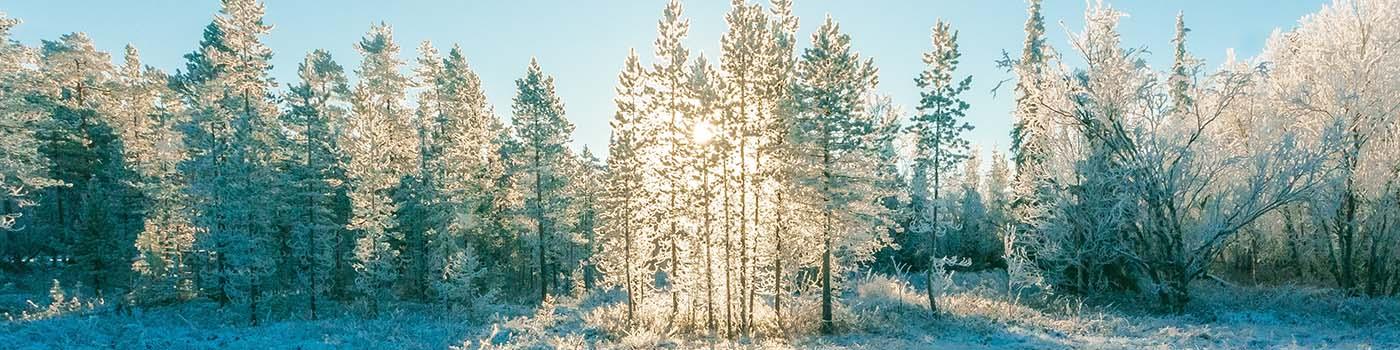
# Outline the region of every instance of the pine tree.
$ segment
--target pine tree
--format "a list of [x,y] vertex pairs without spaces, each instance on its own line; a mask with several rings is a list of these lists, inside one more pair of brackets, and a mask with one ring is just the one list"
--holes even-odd
[[[720,157],[724,152],[724,135],[716,135],[720,130],[715,125],[719,117],[718,112],[724,107],[720,98],[721,81],[703,54],[697,57],[691,66],[689,74],[688,99],[695,102],[689,113],[693,121],[691,143],[685,151],[688,158],[698,159],[698,164],[691,164],[693,171],[689,182],[700,184],[690,195],[695,205],[692,216],[698,221],[697,240],[691,245],[704,253],[694,252],[702,260],[698,265],[703,265],[704,284],[696,283],[703,290],[706,316],[705,320],[709,336],[713,337],[717,329],[715,318],[715,273],[714,269],[715,253],[714,230],[716,218],[714,211],[716,194],[715,162],[724,160]],[[696,295],[693,300],[701,300]]]
[[182,110],[174,93],[167,85],[168,77],[156,69],[143,65],[136,49],[128,44],[124,66],[120,69],[119,88],[121,104],[128,107],[121,110],[116,120],[121,127],[127,165],[133,169],[133,182],[147,200],[142,226],[135,239],[135,244],[140,256],[131,266],[140,276],[132,292],[138,302],[166,302],[178,297],[188,297],[193,292],[187,259],[195,239],[184,186],[184,178],[177,170],[177,165],[187,157],[178,127]]
[[490,266],[481,253],[485,250],[495,250],[505,245],[484,245],[493,230],[493,222],[505,219],[508,215],[494,212],[497,194],[510,189],[495,181],[506,170],[495,161],[501,147],[493,139],[503,128],[488,104],[478,75],[471,69],[461,48],[455,45],[443,59],[442,75],[435,80],[439,87],[440,110],[442,117],[436,124],[435,150],[436,162],[432,168],[441,173],[439,183],[448,205],[439,209],[448,219],[452,234],[440,239],[440,246],[451,258],[445,263],[429,268],[432,276],[443,276],[436,281],[435,293],[449,300],[464,303],[476,295],[482,281],[479,277],[485,273],[484,266]]
[[[733,232],[732,223],[726,224],[725,247],[725,268],[726,332],[733,334],[735,322],[746,323],[751,320],[750,304],[753,291],[750,270],[751,247],[756,245],[754,238],[759,237],[759,183],[756,169],[750,170],[761,162],[757,136],[762,118],[775,105],[766,85],[778,74],[770,64],[776,51],[775,31],[761,6],[742,0],[734,0],[725,18],[728,28],[721,40],[720,67],[724,74],[723,93],[727,111],[718,124],[725,137],[721,138],[737,162],[726,161],[721,179],[726,182],[723,188],[738,187],[738,197],[731,201],[729,191],[725,190],[724,207],[726,212],[733,210],[737,212],[725,215],[726,221],[737,214],[737,232]],[[739,305],[739,319],[735,321],[733,308],[736,301]],[[738,277],[738,291],[733,290],[730,281]],[[735,174],[731,174],[728,166],[733,166]],[[737,255],[737,268],[732,266]],[[731,177],[736,184],[728,185]]]
[[308,54],[299,67],[298,74],[301,81],[292,87],[285,97],[290,109],[283,117],[283,124],[290,130],[284,143],[288,156],[285,175],[291,216],[295,223],[290,241],[291,255],[295,258],[298,284],[308,298],[308,308],[312,319],[318,318],[317,298],[330,291],[337,261],[342,256],[336,253],[340,240],[345,238],[349,200],[345,192],[347,159],[339,143],[339,134],[344,127],[349,90],[343,69],[325,50],[317,50]]
[[[468,65],[459,47],[454,47],[445,58],[440,58],[435,48],[425,41],[420,48],[416,83],[420,89],[415,121],[420,159],[411,181],[406,180],[397,195],[399,226],[397,230],[404,235],[404,267],[407,292],[414,296],[428,297],[451,303],[466,303],[473,294],[480,264],[470,237],[477,236],[486,226],[481,204],[490,185],[485,176],[487,161],[485,155],[490,153],[489,127],[492,119],[478,78]],[[470,267],[471,271],[457,270]]]
[[399,244],[403,285],[405,297],[422,300],[428,296],[429,262],[445,263],[445,257],[453,248],[451,240],[445,238],[454,235],[450,226],[451,215],[455,211],[443,190],[445,172],[440,154],[447,149],[442,144],[446,134],[441,131],[453,120],[442,111],[442,94],[439,82],[442,78],[443,64],[436,48],[428,41],[423,41],[420,46],[415,85],[420,89],[413,123],[416,131],[416,147],[419,157],[413,171],[402,179],[393,196],[396,208],[394,213],[398,225],[393,230],[403,238]]
[[797,202],[808,203],[807,211],[820,220],[815,229],[822,248],[819,268],[822,299],[821,332],[827,335],[835,331],[833,309],[837,279],[857,263],[871,259],[875,250],[888,243],[886,228],[874,221],[884,209],[876,204],[875,198],[883,197],[875,186],[876,181],[871,175],[877,166],[876,121],[860,102],[861,97],[873,89],[878,80],[872,60],[864,60],[850,49],[850,37],[840,31],[836,22],[829,16],[812,37],[812,46],[805,50],[797,67],[797,81],[794,98],[798,109],[791,132],[792,147],[797,157],[796,182],[804,199]]
[[[516,175],[521,171],[521,144],[512,134],[513,129],[494,117],[489,125],[490,141],[486,144],[490,149],[486,151],[486,167],[481,176],[488,185],[480,201],[479,212],[483,213],[480,234],[474,241],[480,247],[494,247],[478,250],[486,266],[495,267],[485,272],[491,276],[484,279],[487,288],[508,289],[528,291],[532,282],[530,262],[534,257],[528,252],[525,223],[520,218],[524,195],[518,183],[525,180]],[[518,297],[534,299],[521,293]]]
[[[787,137],[797,110],[792,97],[796,74],[797,59],[796,55],[798,19],[793,12],[791,0],[772,0],[770,6],[770,29],[773,39],[767,46],[765,63],[769,67],[761,89],[766,111],[762,113],[766,118],[756,122],[755,181],[772,187],[772,197],[765,202],[762,197],[764,187],[759,185],[753,198],[752,215],[755,222],[760,222],[764,202],[771,203],[772,225],[768,228],[772,233],[771,257],[772,270],[773,306],[779,328],[786,329],[782,308],[787,276],[784,271],[784,263],[790,259],[790,244],[785,242],[794,227],[790,202],[793,197],[790,192],[795,186],[793,181],[794,155],[789,150]],[[749,290],[743,304],[745,308],[743,325],[745,334],[751,332],[753,325],[753,298],[758,287],[744,288]],[[741,282],[748,280],[741,277]]]
[[680,258],[684,255],[682,241],[687,235],[682,232],[683,208],[680,201],[687,191],[685,182],[686,164],[680,150],[684,148],[689,136],[686,114],[688,107],[688,78],[689,50],[684,47],[682,42],[689,32],[689,21],[683,17],[683,8],[679,0],[673,0],[668,3],[658,24],[658,36],[654,43],[655,62],[649,77],[653,87],[649,114],[656,117],[658,144],[662,157],[659,166],[654,168],[655,175],[664,182],[662,192],[666,199],[665,208],[656,213],[663,223],[665,251],[666,256],[659,259],[664,270],[671,300],[670,319],[673,323],[680,309],[679,279],[683,263]]
[[275,269],[275,241],[273,189],[265,185],[274,182],[279,153],[275,146],[276,111],[269,96],[276,84],[270,77],[272,51],[259,40],[272,29],[262,21],[264,6],[255,0],[224,0],[219,14],[207,28],[199,49],[187,56],[187,70],[174,80],[175,87],[182,95],[190,117],[185,139],[192,156],[180,165],[190,180],[190,192],[196,213],[197,242],[209,255],[204,257],[210,265],[204,271],[212,281],[211,296],[223,303],[232,300],[248,302],[250,322],[258,323],[258,301]]
[[92,41],[83,33],[64,34],[58,41],[43,41],[40,70],[43,74],[43,84],[51,88],[38,101],[50,112],[40,135],[47,142],[42,148],[51,163],[51,176],[70,185],[50,190],[47,202],[56,214],[52,224],[56,226],[60,241],[70,239],[62,247],[76,259],[84,279],[100,298],[113,289],[123,288],[133,252],[130,243],[140,224],[139,214],[144,201],[132,184],[123,180],[129,177],[119,130],[114,128],[117,110],[114,97],[109,93],[116,82],[114,68],[107,53],[96,50]]
[[611,132],[609,143],[603,196],[601,203],[604,209],[600,214],[603,243],[602,252],[605,258],[600,263],[603,270],[614,272],[606,275],[620,283],[627,295],[627,320],[630,326],[636,311],[636,305],[642,302],[639,289],[643,288],[634,261],[639,258],[643,243],[652,241],[646,234],[647,219],[646,212],[651,206],[652,197],[645,185],[647,174],[645,152],[652,137],[644,124],[646,116],[647,78],[645,69],[640,63],[635,50],[629,50],[629,54],[619,75],[614,100],[617,110],[610,122]]
[[[953,77],[960,57],[957,44],[957,32],[952,30],[948,23],[940,20],[934,25],[932,37],[932,50],[924,54],[925,69],[915,81],[917,86],[922,90],[920,104],[910,127],[916,138],[916,155],[913,163],[929,172],[927,180],[933,183],[917,183],[913,186],[926,186],[931,196],[928,211],[915,213],[931,225],[927,233],[931,248],[931,259],[942,259],[938,237],[944,235],[943,217],[939,214],[944,205],[942,196],[944,181],[948,175],[956,170],[956,166],[967,157],[969,143],[962,134],[972,129],[971,125],[964,120],[968,104],[958,96],[970,88],[971,76],[958,80]],[[929,283],[929,307],[932,312],[938,313],[932,284],[934,279],[930,268]]]
[[549,282],[555,272],[550,270],[547,260],[548,245],[557,241],[564,219],[559,215],[569,204],[561,191],[568,182],[561,169],[567,155],[567,144],[575,127],[564,117],[564,105],[555,94],[553,77],[545,75],[536,60],[532,59],[525,76],[516,81],[517,93],[513,101],[513,114],[512,125],[521,143],[522,171],[526,183],[525,212],[534,229],[536,238],[536,264],[539,281],[539,302],[543,303],[549,292]]
[[351,94],[352,111],[342,144],[348,146],[350,161],[347,169],[351,190],[349,195],[353,206],[350,227],[359,233],[354,249],[355,285],[358,292],[365,297],[371,314],[378,314],[378,304],[388,298],[393,283],[399,279],[396,263],[400,253],[389,242],[403,239],[393,229],[397,227],[392,192],[402,179],[414,169],[418,155],[414,146],[415,134],[412,130],[410,114],[404,109],[405,91],[410,82],[400,71],[402,63],[398,58],[399,47],[393,40],[392,28],[385,24],[374,25],[356,47],[363,56],[361,67],[356,71],[361,80]]
[[571,173],[568,192],[575,208],[571,211],[576,218],[571,229],[578,235],[576,239],[581,241],[582,254],[577,255],[579,267],[582,271],[583,294],[594,290],[598,276],[597,266],[599,247],[597,234],[598,218],[601,207],[603,166],[589,148],[584,147],[578,156],[573,159],[574,163]]
[[25,99],[37,88],[33,70],[26,68],[38,59],[31,50],[10,38],[10,31],[22,21],[0,13],[0,190],[4,190],[0,197],[4,204],[0,209],[0,231],[18,230],[23,227],[16,225],[23,213],[23,209],[37,204],[32,192],[58,183],[49,176],[48,164],[40,151],[41,141],[37,136],[36,126],[42,119],[41,111]]

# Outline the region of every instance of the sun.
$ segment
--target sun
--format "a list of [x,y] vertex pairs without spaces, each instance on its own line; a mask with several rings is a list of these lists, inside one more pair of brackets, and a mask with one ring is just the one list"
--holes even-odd
[[714,137],[713,126],[707,121],[700,121],[695,126],[692,132],[692,137],[695,142],[701,144],[708,144]]

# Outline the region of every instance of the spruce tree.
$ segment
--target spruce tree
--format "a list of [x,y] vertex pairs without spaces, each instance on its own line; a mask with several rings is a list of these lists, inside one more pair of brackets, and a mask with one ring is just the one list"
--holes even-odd
[[1015,172],[1012,182],[1009,207],[1010,218],[1016,225],[1018,230],[1026,231],[1034,229],[1034,223],[1043,218],[1053,189],[1046,164],[1049,160],[1051,126],[1042,108],[1046,98],[1043,96],[1049,58],[1045,46],[1045,36],[1044,19],[1041,13],[1041,0],[1031,0],[1028,9],[1028,18],[1025,24],[1025,39],[1021,56],[1012,67],[1016,77],[1011,151]]

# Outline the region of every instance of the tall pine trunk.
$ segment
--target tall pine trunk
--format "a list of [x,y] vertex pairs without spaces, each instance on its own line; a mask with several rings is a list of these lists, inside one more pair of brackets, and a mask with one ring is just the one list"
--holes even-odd
[[832,220],[833,215],[831,206],[832,196],[830,191],[833,179],[831,168],[830,150],[823,139],[822,162],[823,192],[823,249],[821,271],[822,305],[820,330],[822,334],[834,334],[833,300],[832,291],[832,271],[831,260],[832,250],[831,243],[833,231]]
[[538,168],[540,164],[540,155],[536,149],[534,157],[536,167],[535,172],[535,177],[536,215],[537,251],[537,262],[539,270],[539,303],[542,305],[547,298],[548,292],[547,274],[545,256],[545,241],[543,203],[542,179],[542,175]]

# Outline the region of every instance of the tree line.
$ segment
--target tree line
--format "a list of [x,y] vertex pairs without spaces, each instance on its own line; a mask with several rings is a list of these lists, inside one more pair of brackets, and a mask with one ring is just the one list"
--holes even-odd
[[843,290],[863,271],[919,271],[934,315],[950,270],[1005,268],[1008,293],[1075,294],[1134,292],[1172,311],[1185,307],[1193,280],[1330,284],[1352,294],[1400,294],[1400,136],[1400,73],[1400,5],[1388,0],[1340,1],[1271,38],[1263,55],[1247,62],[1231,58],[1210,72],[1190,54],[1184,17],[1178,16],[1170,68],[1158,72],[1145,63],[1146,51],[1123,48],[1117,29],[1122,12],[1092,4],[1064,53],[1047,43],[1040,0],[1030,0],[1021,54],[999,62],[1014,78],[1014,125],[1009,155],[993,149],[988,158],[966,138],[972,76],[959,74],[959,32],[940,19],[933,25],[923,71],[910,82],[921,90],[911,114],[876,91],[881,81],[873,58],[863,57],[830,15],[804,40],[790,0],[732,1],[717,60],[684,47],[690,25],[679,0],[663,8],[649,65],[629,51],[618,78],[606,160],[569,146],[574,129],[550,75],[533,59],[517,83],[508,123],[497,116],[460,45],[441,53],[430,41],[419,45],[416,63],[403,62],[390,25],[376,23],[354,46],[363,60],[351,73],[320,49],[300,61],[295,82],[283,87],[270,76],[273,52],[261,41],[272,31],[257,0],[226,0],[182,68],[170,74],[142,64],[136,48],[128,46],[121,66],[79,32],[28,47],[7,38],[18,20],[0,17],[0,152],[4,152],[4,267],[15,271],[59,264],[96,297],[149,306],[204,299],[245,311],[251,324],[274,308],[302,310],[313,319],[325,303],[351,304],[371,316],[394,302],[432,303],[467,309],[487,302],[545,303],[552,296],[611,290],[625,299],[627,327],[655,327],[725,337],[777,334],[808,326],[828,334],[840,328]]

